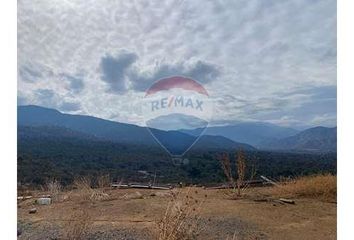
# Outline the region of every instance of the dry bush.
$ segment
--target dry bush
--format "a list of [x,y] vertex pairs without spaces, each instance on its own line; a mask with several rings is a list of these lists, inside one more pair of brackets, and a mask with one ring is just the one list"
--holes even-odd
[[228,180],[230,184],[234,189],[235,186],[235,181],[233,177],[232,172],[231,162],[228,154],[227,153],[223,153],[220,158],[221,165],[225,175]]
[[80,177],[75,179],[73,183],[73,186],[77,189],[83,191],[90,191],[92,189],[91,186],[91,178],[86,176],[84,177]]
[[47,181],[45,185],[43,190],[49,192],[49,196],[50,195],[53,202],[57,202],[63,200],[61,196],[62,191],[62,187],[61,183],[57,180],[56,179],[52,179],[52,180]]
[[237,179],[237,192],[238,196],[241,196],[241,189],[243,185],[245,177],[246,169],[246,161],[245,156],[242,150],[239,150],[237,153],[236,165],[237,169],[238,178]]
[[279,196],[288,197],[306,197],[311,198],[318,199],[331,202],[336,201],[337,191],[337,180],[336,176],[329,174],[323,175],[316,175],[300,177],[296,179],[279,186],[272,188],[272,194]]
[[109,195],[103,191],[101,190],[93,189],[93,190],[90,196],[90,200],[92,201],[96,201],[111,200]]
[[97,177],[97,182],[98,188],[102,189],[109,188],[111,185],[110,175],[108,174],[104,175],[102,175]]
[[70,240],[83,240],[88,238],[88,234],[90,230],[92,224],[91,217],[87,209],[88,208],[84,208],[74,212],[71,216],[69,221],[68,221],[66,226],[64,230],[65,230],[65,239]]
[[80,178],[76,178],[73,183],[74,188],[76,188],[79,195],[81,199],[87,201],[85,200],[90,200],[91,193],[92,193],[91,183],[91,179],[88,177],[78,177]]
[[73,184],[79,193],[80,196],[82,200],[86,200],[95,201],[105,200],[109,198],[109,195],[102,190],[104,189],[95,189],[91,187],[91,178],[89,177],[81,177],[76,179],[75,179]]
[[[170,202],[169,202],[164,215],[162,219],[158,221],[158,240],[187,240],[196,239],[200,232],[203,228],[202,223],[200,220],[200,212],[204,201],[200,201],[195,198],[191,197],[191,188],[188,188],[184,194],[182,189],[178,193],[174,193]],[[195,193],[197,194],[197,190]]]
[[[229,183],[232,188],[231,191],[227,191],[226,194],[229,197],[233,199],[237,199],[244,195],[245,190],[249,187],[248,184],[247,185],[245,181],[246,175],[246,158],[244,153],[242,149],[240,149],[237,153],[235,159],[235,172],[233,175],[232,170],[232,164],[228,154],[226,153],[222,154],[220,158],[219,159],[221,163],[221,166],[227,179],[228,179]],[[255,174],[255,169],[252,169],[250,180],[251,178],[252,180]],[[233,176],[237,176],[237,178],[235,177]]]

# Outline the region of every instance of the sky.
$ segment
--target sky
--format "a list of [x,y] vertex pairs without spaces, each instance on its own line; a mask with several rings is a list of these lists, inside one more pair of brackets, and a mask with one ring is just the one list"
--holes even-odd
[[214,102],[214,112],[209,125],[225,125],[242,121],[251,122],[264,122],[293,127],[314,126],[336,126],[336,44],[336,1],[332,0],[141,0],[124,1],[111,0],[18,0],[18,105],[32,104],[56,109],[66,113],[90,115],[116,121],[141,125],[145,125],[140,106],[146,89],[156,80],[173,75],[188,76],[200,82],[206,88]]

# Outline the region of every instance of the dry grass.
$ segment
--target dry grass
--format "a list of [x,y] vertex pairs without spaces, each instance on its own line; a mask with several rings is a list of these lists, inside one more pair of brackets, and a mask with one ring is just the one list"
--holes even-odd
[[97,182],[98,188],[102,189],[109,188],[111,185],[110,175],[108,174],[106,175],[102,175],[97,177]]
[[88,177],[80,177],[76,179],[75,179],[73,183],[74,188],[77,189],[77,192],[81,200],[86,201],[90,200],[90,197],[92,192],[91,183],[91,179]]
[[279,186],[272,188],[272,194],[279,196],[286,197],[304,197],[317,199],[325,201],[335,202],[337,195],[337,180],[336,176],[329,174],[324,175],[316,175],[310,176],[300,177],[296,179]]
[[[190,192],[192,188],[188,188],[184,194],[181,189],[181,191],[177,193],[174,193],[172,198],[167,207],[164,215],[162,219],[158,221],[158,240],[187,240],[196,239],[199,234],[203,228],[202,224],[200,220],[200,213],[203,203],[203,202],[196,199],[191,196]],[[195,193],[198,194],[197,190]]]
[[44,191],[47,191],[51,197],[52,201],[54,202],[58,202],[63,200],[62,196],[61,194],[63,189],[61,184],[58,180],[54,179],[47,181],[44,187]]
[[[91,229],[93,223],[92,214],[90,214],[89,209],[92,203],[96,201],[100,201],[109,199],[109,195],[106,193],[104,188],[110,185],[110,179],[108,175],[104,176],[101,176],[96,179],[88,176],[75,179],[73,185],[76,190],[75,191],[76,194],[72,194],[77,197],[80,203],[82,203],[81,207],[72,214],[65,228],[65,239],[72,240],[83,240],[87,239]],[[92,188],[94,182],[98,188]]]
[[75,180],[73,184],[79,193],[80,198],[85,201],[89,200],[90,201],[96,201],[105,200],[109,198],[109,195],[103,191],[105,190],[103,189],[95,189],[91,187],[91,178],[89,177],[82,177],[75,179]]
[[90,192],[92,188],[91,187],[91,178],[89,177],[79,177],[74,180],[73,185],[76,189],[83,191],[85,191]]
[[65,239],[72,240],[82,240],[87,239],[92,224],[91,217],[87,209],[85,207],[80,210],[76,211],[71,215],[70,219],[67,223],[67,225],[65,228]]

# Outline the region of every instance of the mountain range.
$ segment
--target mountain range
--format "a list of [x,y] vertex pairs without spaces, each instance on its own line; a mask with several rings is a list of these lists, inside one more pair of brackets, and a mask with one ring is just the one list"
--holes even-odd
[[[63,138],[74,138],[86,140],[105,141],[129,145],[142,145],[154,147],[159,147],[157,140],[163,145],[165,149],[173,155],[182,155],[189,147],[193,145],[193,149],[236,149],[241,148],[247,150],[256,150],[250,145],[236,142],[222,136],[212,136],[206,135],[199,138],[179,131],[165,131],[157,129],[143,127],[131,124],[121,123],[89,116],[65,114],[56,110],[32,105],[27,106],[18,106],[18,135],[20,139],[29,138],[35,139],[44,138],[58,139]],[[155,137],[150,134],[153,133]]]
[[[241,142],[246,143],[252,145],[256,147],[260,147],[266,142],[278,139],[289,137],[301,132],[297,130],[292,128],[278,126],[273,124],[268,123],[256,122],[240,123],[232,125],[208,127],[204,133],[204,134],[209,135],[213,135],[223,136],[237,142]],[[181,131],[192,135],[199,134],[200,129],[194,129],[190,130],[182,129]]]
[[116,122],[95,117],[82,115],[65,114],[56,110],[32,105],[18,107],[18,135],[20,139],[37,139],[41,138],[60,139],[68,138],[75,139],[81,139],[89,141],[105,141],[123,144],[140,145],[155,147],[159,146],[157,140],[173,155],[180,155],[193,145],[192,149],[202,149],[206,150],[217,149],[236,149],[241,148],[245,150],[254,150],[259,149],[264,150],[324,152],[331,152],[336,151],[336,128],[316,127],[301,131],[291,128],[279,126],[267,123],[239,123],[234,125],[222,126],[208,127],[201,137],[198,138],[201,129],[164,130],[143,127],[131,124]]
[[330,128],[322,127],[315,127],[303,131],[293,136],[287,137],[282,139],[270,141],[265,143],[262,147],[266,149],[275,150],[299,150],[311,152],[314,152],[318,151],[323,152],[337,152],[337,127]]
[[[301,131],[291,128],[278,126],[273,124],[265,123],[238,123],[240,124],[214,127],[209,127],[205,130],[204,134],[215,136],[223,136],[237,142],[241,142],[252,145],[261,150],[278,151],[324,152],[336,152],[337,148],[337,128],[335,127],[330,128],[318,126]],[[201,129],[195,129],[189,130],[183,129],[182,132],[193,135],[198,133]]]

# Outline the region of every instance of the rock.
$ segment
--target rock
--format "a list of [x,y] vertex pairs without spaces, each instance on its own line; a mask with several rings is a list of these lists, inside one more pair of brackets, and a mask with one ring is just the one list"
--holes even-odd
[[37,209],[35,208],[33,208],[29,210],[29,214],[35,214],[37,211]]
[[22,234],[22,230],[21,229],[17,229],[17,236],[20,236]]
[[47,205],[51,204],[51,198],[38,198],[37,200],[37,204],[42,205]]

